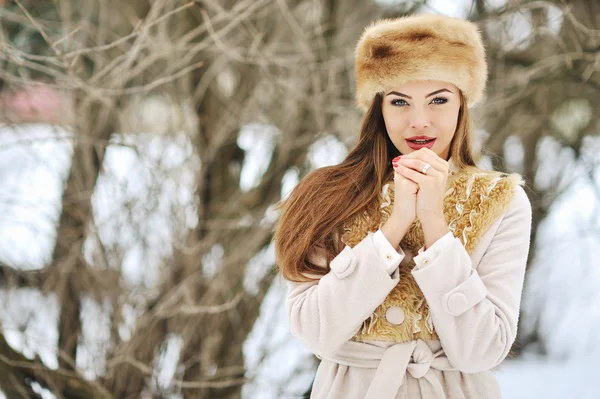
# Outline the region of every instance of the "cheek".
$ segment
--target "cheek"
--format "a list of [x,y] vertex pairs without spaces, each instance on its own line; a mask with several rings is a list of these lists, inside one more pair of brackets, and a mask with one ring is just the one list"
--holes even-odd
[[396,135],[401,134],[406,127],[408,123],[406,117],[399,112],[394,112],[394,110],[385,110],[383,114],[385,125],[389,135],[392,139]]
[[438,115],[437,122],[441,132],[443,132],[443,135],[450,138],[452,137],[456,129],[458,121],[458,110],[448,109]]

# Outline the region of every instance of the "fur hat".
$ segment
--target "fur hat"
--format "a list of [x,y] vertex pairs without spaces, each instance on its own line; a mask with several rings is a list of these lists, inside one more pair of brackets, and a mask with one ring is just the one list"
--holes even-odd
[[364,110],[368,109],[376,93],[384,91],[394,85],[398,85],[413,80],[438,80],[452,83],[459,88],[466,97],[468,106],[472,106],[482,98],[487,78],[487,66],[485,56],[485,51],[479,31],[476,25],[470,21],[438,15],[414,15],[393,19],[382,19],[373,23],[366,27],[356,47],[356,102]]

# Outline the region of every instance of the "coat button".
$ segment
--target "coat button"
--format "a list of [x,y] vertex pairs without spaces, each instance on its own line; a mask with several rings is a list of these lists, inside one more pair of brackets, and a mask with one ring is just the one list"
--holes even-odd
[[386,257],[389,261],[390,260],[392,259],[392,256],[388,254]]
[[468,305],[467,297],[463,293],[457,292],[454,293],[448,298],[447,305],[450,312],[456,315],[463,313],[467,309]]
[[386,312],[386,320],[392,324],[396,325],[400,324],[404,321],[405,317],[404,311],[401,307],[395,306],[391,306]]

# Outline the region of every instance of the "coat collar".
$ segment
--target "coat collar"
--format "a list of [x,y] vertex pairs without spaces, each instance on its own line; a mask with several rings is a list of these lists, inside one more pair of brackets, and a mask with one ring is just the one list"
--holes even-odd
[[449,170],[456,172],[458,171],[458,169],[454,163],[452,157],[450,157],[447,162],[448,162],[449,166]]

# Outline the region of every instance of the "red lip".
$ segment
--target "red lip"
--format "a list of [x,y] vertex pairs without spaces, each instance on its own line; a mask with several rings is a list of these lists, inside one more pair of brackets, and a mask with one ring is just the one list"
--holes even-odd
[[406,142],[409,148],[416,150],[418,150],[421,148],[425,147],[431,149],[435,143],[436,141],[436,139],[434,139],[426,143],[422,144],[418,144],[407,139]]
[[422,136],[415,136],[407,138],[406,140],[428,140],[435,139],[434,137],[424,136],[420,135]]

